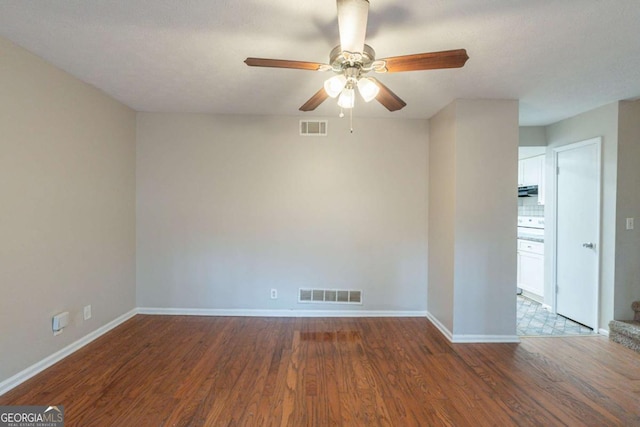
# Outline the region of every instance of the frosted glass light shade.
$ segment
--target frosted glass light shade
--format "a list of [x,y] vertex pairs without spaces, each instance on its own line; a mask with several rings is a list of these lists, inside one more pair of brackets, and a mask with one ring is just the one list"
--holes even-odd
[[345,88],[341,93],[338,99],[338,105],[343,108],[349,109],[354,107],[355,99],[355,93],[354,89]]
[[324,88],[326,92],[330,97],[335,98],[341,93],[345,86],[347,81],[346,77],[341,74],[332,77],[328,79],[324,82]]
[[375,82],[369,78],[363,77],[358,81],[357,86],[360,94],[365,102],[369,102],[377,96],[379,92],[379,88]]

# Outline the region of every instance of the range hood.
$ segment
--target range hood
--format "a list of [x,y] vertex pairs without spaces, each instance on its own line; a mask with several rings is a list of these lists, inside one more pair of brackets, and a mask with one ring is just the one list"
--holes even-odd
[[530,197],[538,195],[538,187],[537,185],[534,185],[530,186],[522,186],[518,187],[518,197]]

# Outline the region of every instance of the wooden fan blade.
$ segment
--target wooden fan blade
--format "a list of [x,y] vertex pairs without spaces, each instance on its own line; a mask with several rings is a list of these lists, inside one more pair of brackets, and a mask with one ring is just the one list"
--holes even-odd
[[248,66],[269,67],[279,68],[298,69],[317,71],[325,64],[310,62],[300,61],[284,60],[261,58],[253,58],[249,57],[244,61]]
[[386,63],[387,72],[398,72],[424,70],[452,68],[459,68],[463,66],[469,58],[465,49],[455,50],[407,55],[387,58],[383,59]]
[[377,79],[371,78],[376,84],[380,89],[378,94],[375,99],[380,102],[384,106],[391,112],[399,110],[406,106],[406,103],[387,87],[379,81]]
[[318,106],[328,98],[328,94],[326,92],[324,88],[322,88],[317,92],[303,105],[298,109],[301,111],[311,111],[315,110]]

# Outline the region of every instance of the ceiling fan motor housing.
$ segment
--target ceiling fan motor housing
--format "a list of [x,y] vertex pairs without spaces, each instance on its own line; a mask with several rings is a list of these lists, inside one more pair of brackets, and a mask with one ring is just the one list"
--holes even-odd
[[356,67],[365,72],[370,71],[375,61],[375,50],[370,46],[365,44],[362,53],[342,51],[340,45],[336,46],[330,53],[330,60],[329,62],[333,71],[338,73],[345,72],[346,69]]

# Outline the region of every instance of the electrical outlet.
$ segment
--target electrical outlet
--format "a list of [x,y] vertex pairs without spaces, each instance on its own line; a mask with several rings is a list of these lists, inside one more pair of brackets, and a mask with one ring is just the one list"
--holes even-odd
[[52,327],[53,331],[56,336],[62,333],[65,327],[69,326],[69,312],[64,312],[55,315],[52,319]]
[[91,318],[92,317],[91,306],[92,305],[88,305],[84,307],[84,320],[87,320]]
[[278,295],[277,297],[277,289],[271,289],[270,293],[271,299],[277,299]]
[[626,218],[626,230],[633,230],[634,228],[634,218]]

